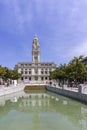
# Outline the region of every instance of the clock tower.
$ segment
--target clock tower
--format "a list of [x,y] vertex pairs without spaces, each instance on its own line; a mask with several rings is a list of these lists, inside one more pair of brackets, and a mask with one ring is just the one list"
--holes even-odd
[[33,42],[32,45],[32,61],[33,63],[37,63],[40,62],[40,46],[39,41],[37,36],[34,36]]

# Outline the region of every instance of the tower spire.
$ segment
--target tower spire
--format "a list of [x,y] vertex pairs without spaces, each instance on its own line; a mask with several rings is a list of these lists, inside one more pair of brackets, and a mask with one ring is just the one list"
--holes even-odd
[[36,63],[40,62],[40,46],[39,41],[37,36],[35,35],[33,40],[32,47],[32,62]]

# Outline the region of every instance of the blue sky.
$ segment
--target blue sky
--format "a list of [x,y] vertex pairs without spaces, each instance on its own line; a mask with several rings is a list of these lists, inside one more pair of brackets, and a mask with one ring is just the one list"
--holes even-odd
[[57,64],[63,63],[67,63],[75,56],[77,56],[82,55],[87,56],[87,0],[0,0],[0,63],[2,66],[6,66],[10,68],[13,68],[15,64],[22,61],[27,62],[31,62],[32,60],[31,49],[32,51],[32,43],[34,35],[37,35],[39,39],[41,48],[41,61],[47,61],[51,62],[52,61]]

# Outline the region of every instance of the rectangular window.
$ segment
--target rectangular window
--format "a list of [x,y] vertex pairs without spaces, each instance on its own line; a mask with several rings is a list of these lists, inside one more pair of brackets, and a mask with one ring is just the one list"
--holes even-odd
[[41,71],[41,74],[43,74],[43,71]]
[[45,71],[45,74],[47,74],[47,71]]
[[29,80],[31,80],[31,77],[29,77]]
[[45,80],[47,80],[47,77],[45,77]]
[[31,74],[31,71],[29,71],[29,74]]
[[35,77],[36,82],[38,79],[38,77]]
[[23,77],[21,77],[21,80],[23,80]]
[[27,64],[25,64],[25,67],[27,67]]
[[21,71],[21,74],[23,74],[23,71]]
[[24,67],[24,64],[21,64],[21,67]]
[[44,79],[42,76],[41,78],[42,82]]
[[38,74],[38,69],[35,69],[35,74]]
[[27,74],[27,71],[25,71],[25,74]]

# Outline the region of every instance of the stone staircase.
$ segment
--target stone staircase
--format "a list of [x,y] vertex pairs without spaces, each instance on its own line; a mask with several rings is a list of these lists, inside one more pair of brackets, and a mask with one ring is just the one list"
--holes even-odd
[[24,89],[25,91],[30,90],[45,90],[45,85],[39,85],[41,86],[37,85],[33,85],[29,86],[31,85],[26,85]]

